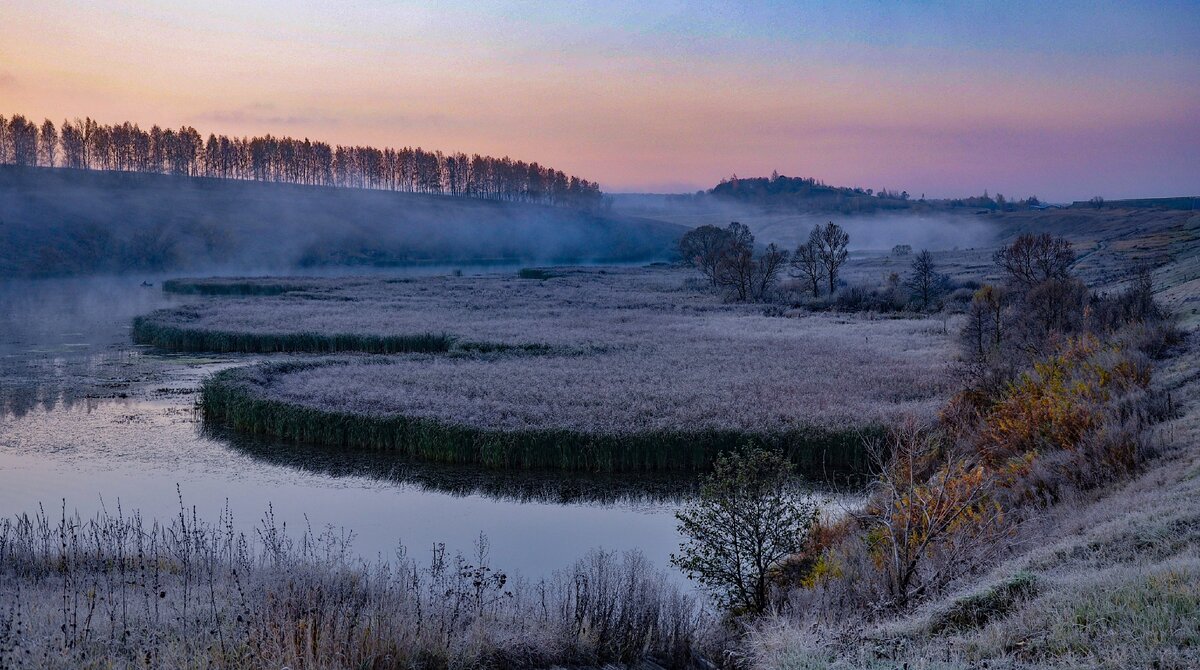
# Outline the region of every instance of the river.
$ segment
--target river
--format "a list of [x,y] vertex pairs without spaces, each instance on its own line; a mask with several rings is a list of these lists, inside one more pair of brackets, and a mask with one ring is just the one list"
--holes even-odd
[[481,533],[489,539],[491,565],[534,579],[566,566],[595,546],[610,550],[640,550],[662,567],[679,544],[673,513],[692,488],[689,481],[635,477],[592,477],[510,473],[403,462],[388,454],[265,443],[231,436],[204,426],[195,408],[200,381],[217,370],[253,362],[255,357],[175,355],[130,343],[129,333],[132,316],[181,301],[158,289],[162,277],[120,277],[0,282],[0,517],[31,513],[43,508],[54,518],[64,509],[87,518],[102,510],[168,520],[178,516],[181,506],[214,523],[227,505],[241,529],[251,533],[269,510],[297,536],[306,526],[354,533],[352,549],[365,559],[392,557],[401,542],[413,554],[444,542],[450,551],[470,555]]

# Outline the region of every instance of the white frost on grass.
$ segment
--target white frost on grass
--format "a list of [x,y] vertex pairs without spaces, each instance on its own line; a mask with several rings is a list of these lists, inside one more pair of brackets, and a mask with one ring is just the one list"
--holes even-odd
[[408,280],[360,279],[261,279],[306,289],[275,296],[197,298],[182,309],[157,312],[150,317],[155,324],[203,331],[249,333],[316,333],[384,336],[447,333],[464,341],[563,346],[604,346],[641,339],[665,320],[676,321],[683,316],[710,313],[758,314],[760,306],[725,305],[708,293],[685,288],[683,279],[691,274],[668,270],[639,269],[635,270],[565,270],[548,281],[521,279],[514,276],[436,277]]
[[637,270],[604,273],[578,272],[545,282],[502,278],[436,278],[399,283],[316,280],[312,294],[238,299],[221,298],[202,302],[191,325],[238,331],[287,328],[378,334],[449,332],[464,340],[551,344],[570,348],[570,354],[356,357],[316,366],[257,376],[256,394],[301,406],[377,416],[404,415],[493,430],[554,429],[617,435],[651,431],[735,430],[762,433],[808,428],[842,429],[891,423],[903,415],[933,416],[949,391],[950,340],[940,320],[902,319],[885,320],[835,314],[808,314],[800,318],[765,317],[760,306],[723,304],[707,293],[685,289],[678,272]]

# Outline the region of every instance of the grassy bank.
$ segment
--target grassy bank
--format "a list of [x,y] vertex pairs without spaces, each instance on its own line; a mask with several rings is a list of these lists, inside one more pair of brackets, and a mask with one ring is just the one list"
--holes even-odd
[[745,645],[749,656],[746,666],[755,670],[798,668],[817,670],[890,670],[901,667],[949,670],[988,668],[1011,670],[1154,668],[1184,670],[1200,665],[1200,415],[1197,341],[1194,335],[1190,348],[1157,369],[1159,382],[1179,403],[1174,417],[1153,427],[1150,436],[1158,452],[1134,478],[1090,492],[1080,492],[1045,509],[1010,542],[1010,558],[968,580],[957,589],[910,612],[878,617],[864,624],[860,617],[843,622],[834,613],[840,604],[833,598],[818,605],[796,598],[793,613],[774,616],[756,625]]
[[280,363],[225,371],[207,379],[201,390],[204,417],[238,431],[290,441],[347,447],[391,450],[405,456],[450,463],[475,463],[497,468],[526,469],[546,468],[593,471],[684,471],[705,469],[718,454],[750,441],[783,449],[803,473],[814,478],[861,472],[868,465],[862,438],[879,432],[880,428],[833,430],[814,428],[775,432],[756,432],[726,429],[690,430],[654,430],[622,434],[591,433],[579,430],[548,428],[498,430],[400,414],[361,413],[317,408],[266,397],[262,387],[249,381],[254,374],[281,375],[313,364]]

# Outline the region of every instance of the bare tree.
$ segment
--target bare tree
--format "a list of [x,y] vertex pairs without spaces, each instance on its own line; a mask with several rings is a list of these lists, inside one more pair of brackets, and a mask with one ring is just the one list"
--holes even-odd
[[[90,118],[66,122],[57,131],[48,119],[40,127],[19,115],[0,121],[0,164],[63,166],[77,168],[131,171],[431,193],[550,204],[590,210],[604,209],[608,202],[596,183],[551,168],[512,159],[450,154],[418,148],[383,149],[367,146],[339,146],[335,149],[324,143],[270,135],[248,138],[209,135],[206,141],[195,128],[165,129],[155,126],[145,132],[134,124],[101,125]],[[742,226],[737,234],[749,233]]]
[[8,128],[8,120],[2,115],[0,115],[0,164],[6,164],[10,162],[9,156],[10,154],[10,136]]
[[755,240],[754,236],[748,227],[736,221],[729,224],[725,230],[729,236],[732,244],[753,248]]
[[849,237],[845,230],[833,222],[829,222],[824,226],[814,227],[809,239],[816,249],[820,260],[824,267],[825,276],[828,282],[829,292],[833,293],[836,289],[838,271],[848,258],[848,245]]
[[825,266],[821,260],[817,245],[811,237],[808,241],[800,244],[792,255],[791,264],[791,276],[805,280],[809,285],[814,298],[819,297],[821,283],[825,277]]
[[685,542],[680,545],[680,553],[671,555],[671,561],[712,593],[720,606],[737,612],[762,613],[769,606],[769,574],[786,558],[804,549],[817,517],[817,504],[798,490],[793,480],[791,464],[782,454],[747,445],[737,451],[720,456],[714,464],[712,473],[703,480],[698,498],[676,514]]
[[716,226],[704,225],[688,231],[680,240],[679,247],[682,258],[696,267],[708,278],[713,286],[717,286],[717,268],[723,254],[730,243],[730,236],[727,231]]
[[922,309],[926,309],[941,291],[945,283],[945,279],[937,270],[932,254],[927,250],[923,250],[914,257],[911,265],[912,273],[907,279],[906,284],[916,295],[920,299]]
[[14,115],[9,121],[8,127],[9,142],[11,146],[11,152],[13,163],[20,166],[35,166],[38,161],[38,129],[35,123],[28,121],[23,115]]
[[1004,318],[1004,313],[1007,301],[1003,290],[991,285],[985,285],[974,293],[968,312],[968,319],[962,334],[962,341],[969,359],[979,362],[986,363],[993,359],[1003,345],[1006,336]]
[[764,250],[755,262],[752,277],[751,296],[757,300],[762,300],[767,297],[778,278],[779,274],[788,261],[788,252],[771,243]]
[[753,282],[755,267],[755,260],[753,254],[753,247],[742,244],[729,244],[723,251],[718,260],[715,276],[717,286],[727,289],[739,301],[746,301],[751,297],[753,289]]
[[1063,280],[1070,276],[1070,268],[1076,258],[1070,242],[1061,237],[1054,237],[1047,233],[1036,235],[1026,233],[1020,236],[1011,244],[997,251],[994,256],[994,260],[1006,274],[1010,286],[1021,291],[1026,291],[1043,282],[1054,279]]

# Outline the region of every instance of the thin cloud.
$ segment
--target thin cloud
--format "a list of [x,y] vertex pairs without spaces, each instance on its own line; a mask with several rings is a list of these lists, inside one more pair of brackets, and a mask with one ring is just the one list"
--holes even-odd
[[198,120],[224,124],[258,124],[291,126],[300,125],[310,125],[335,126],[339,124],[340,120],[334,117],[317,114],[302,113],[290,114],[278,112],[274,105],[267,103],[256,103],[232,109],[218,110],[213,110],[196,115]]

